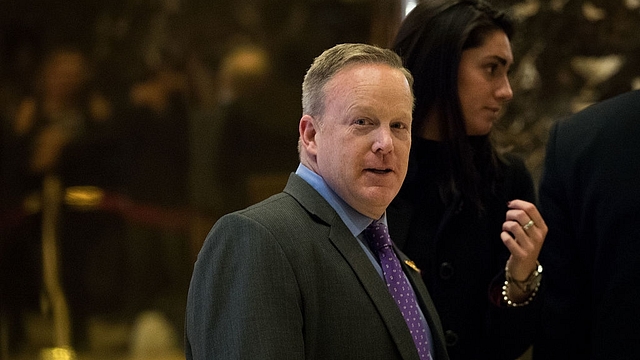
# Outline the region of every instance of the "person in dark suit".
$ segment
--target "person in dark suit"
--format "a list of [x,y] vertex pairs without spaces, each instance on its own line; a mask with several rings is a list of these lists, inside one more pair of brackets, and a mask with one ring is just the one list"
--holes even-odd
[[514,26],[506,14],[482,1],[431,0],[419,2],[403,21],[393,43],[393,48],[402,58],[414,77],[415,108],[413,114],[413,137],[408,174],[401,190],[387,210],[391,235],[396,243],[419,267],[441,318],[451,360],[512,360],[522,355],[532,344],[540,303],[537,296],[543,281],[537,259],[547,231],[545,223],[535,205],[535,189],[532,178],[523,161],[514,154],[502,153],[492,144],[492,128],[513,94],[507,74],[514,61],[510,40]]
[[640,127],[640,90],[625,93],[591,106],[572,116],[555,124],[550,131],[544,169],[539,190],[541,210],[549,226],[548,238],[541,252],[541,261],[544,261],[546,286],[540,331],[533,348],[533,359],[640,359],[640,230]]
[[[363,232],[373,224],[386,224],[385,209],[397,193],[406,175],[411,138],[413,95],[411,90],[412,76],[403,67],[400,58],[391,51],[365,44],[341,44],[327,50],[314,60],[303,81],[303,115],[299,122],[299,149],[300,164],[282,192],[246,209],[226,215],[216,223],[207,237],[195,264],[187,301],[185,341],[187,359],[385,359],[448,359],[440,322],[426,288],[409,260],[397,249],[389,256],[400,258],[402,269],[396,275],[396,281],[410,283],[403,289],[415,293],[419,310],[414,319],[406,320],[390,292],[398,288],[386,284],[387,268],[381,265],[386,259],[378,261]],[[427,342],[418,343],[408,324],[415,320]]]

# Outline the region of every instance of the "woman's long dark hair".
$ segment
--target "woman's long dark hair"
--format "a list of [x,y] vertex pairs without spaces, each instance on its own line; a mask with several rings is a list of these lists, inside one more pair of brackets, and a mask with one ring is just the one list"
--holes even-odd
[[488,136],[471,139],[467,134],[459,98],[458,85],[458,71],[463,50],[481,46],[489,33],[496,30],[502,30],[510,40],[513,33],[513,23],[503,12],[497,11],[481,0],[433,0],[420,2],[405,18],[397,34],[392,47],[403,59],[405,65],[414,76],[414,93],[416,101],[413,116],[412,132],[414,137],[420,137],[425,126],[428,114],[435,112],[439,121],[440,135],[448,154],[448,174],[443,174],[445,180],[441,184],[441,191],[446,201],[458,193],[464,199],[472,204],[479,213],[483,212],[484,206],[481,194],[482,189],[495,187],[497,178],[497,160],[495,150]]

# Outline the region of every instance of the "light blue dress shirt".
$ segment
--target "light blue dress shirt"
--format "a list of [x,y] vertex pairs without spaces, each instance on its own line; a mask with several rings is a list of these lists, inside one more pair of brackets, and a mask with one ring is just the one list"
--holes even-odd
[[[375,220],[364,215],[355,210],[349,205],[331,189],[327,185],[323,178],[300,163],[295,173],[312,186],[332,207],[338,214],[342,220],[351,232],[359,241],[359,243],[382,278],[383,276],[382,270],[378,262],[377,258],[369,248],[363,234],[363,232],[370,223]],[[380,221],[386,225],[386,213]]]

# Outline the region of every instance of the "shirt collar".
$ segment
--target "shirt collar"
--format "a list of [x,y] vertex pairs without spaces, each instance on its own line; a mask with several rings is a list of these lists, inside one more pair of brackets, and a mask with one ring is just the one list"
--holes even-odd
[[[374,219],[368,217],[360,213],[348,204],[330,188],[322,177],[308,168],[300,163],[295,173],[299,176],[315,189],[330,205],[337,213],[353,235],[357,237]],[[386,213],[377,221],[387,224]]]

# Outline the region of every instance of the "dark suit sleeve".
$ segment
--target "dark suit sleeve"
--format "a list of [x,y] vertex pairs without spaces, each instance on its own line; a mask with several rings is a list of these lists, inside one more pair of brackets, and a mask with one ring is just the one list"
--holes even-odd
[[541,210],[550,231],[540,254],[545,265],[544,280],[547,284],[539,336],[534,346],[534,359],[636,359],[640,358],[640,263],[640,233],[638,229],[640,209],[640,141],[640,92],[631,92],[590,107],[556,124],[552,130],[547,149],[545,168],[540,189]]
[[303,324],[299,292],[293,272],[280,246],[269,231],[254,221],[240,214],[233,214],[222,218],[214,227],[208,236],[196,262],[188,297],[186,320],[186,351],[188,359],[304,359],[302,330]]
[[556,123],[551,130],[547,148],[544,170],[540,186],[540,210],[549,230],[539,258],[545,267],[544,274],[545,290],[541,327],[534,348],[537,359],[555,359],[572,358],[579,355],[579,350],[588,348],[587,334],[588,324],[588,317],[581,316],[585,310],[586,305],[583,295],[588,292],[589,285],[587,280],[585,259],[581,252],[571,251],[581,247],[571,226],[572,222],[570,213],[571,199],[567,199],[566,167],[558,163],[558,156],[568,156],[560,152],[564,149],[558,147],[558,134],[561,123]]

